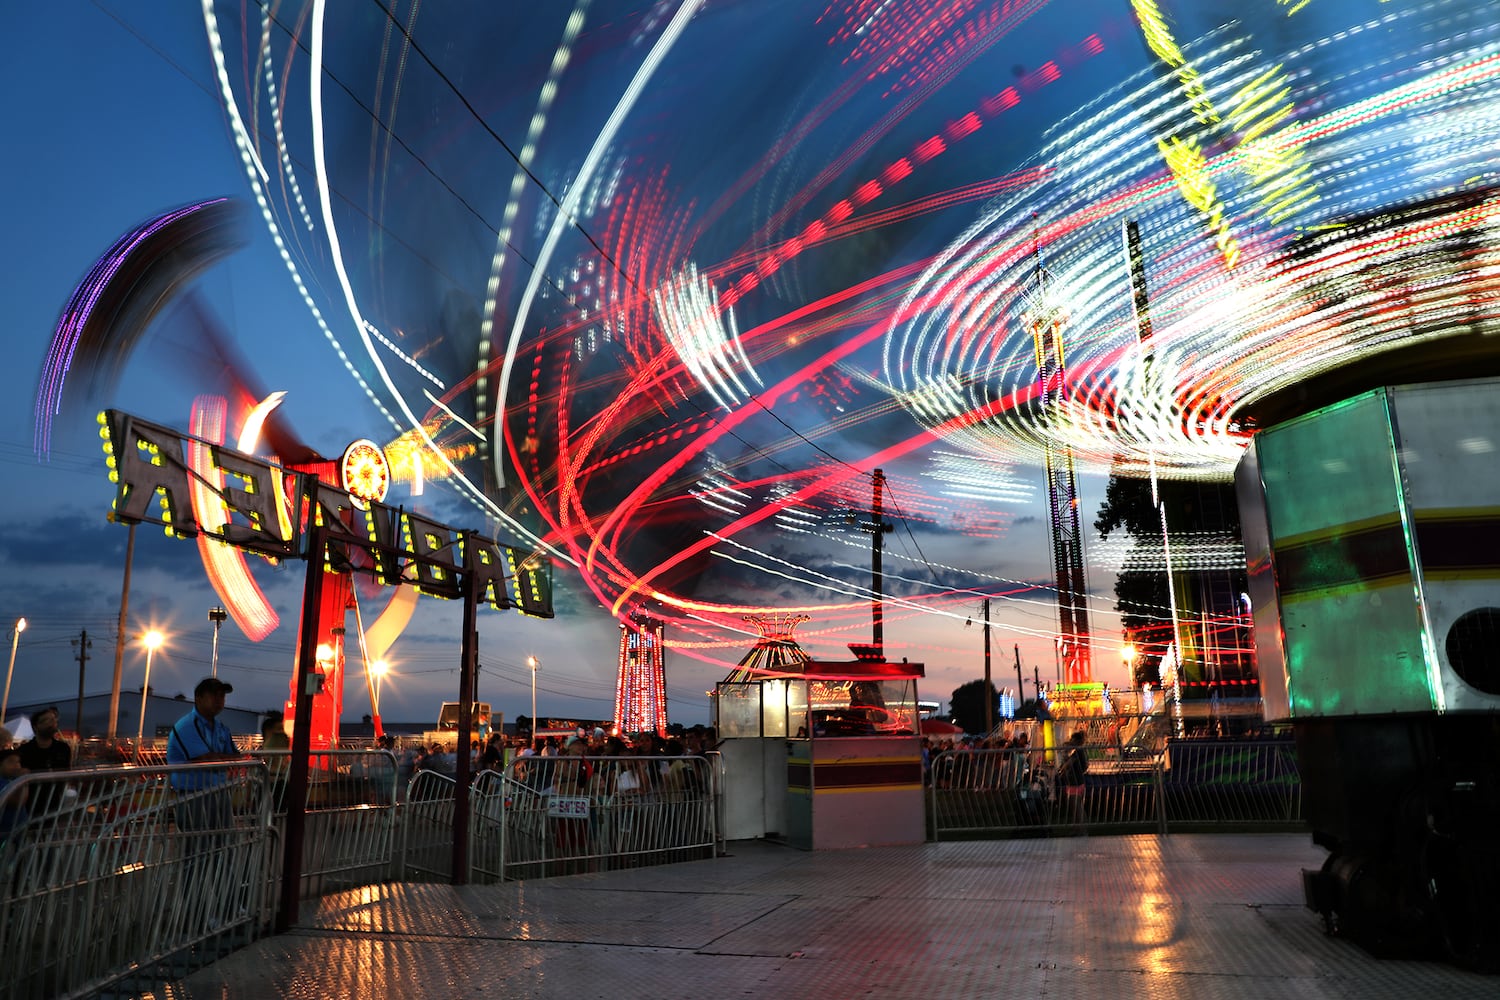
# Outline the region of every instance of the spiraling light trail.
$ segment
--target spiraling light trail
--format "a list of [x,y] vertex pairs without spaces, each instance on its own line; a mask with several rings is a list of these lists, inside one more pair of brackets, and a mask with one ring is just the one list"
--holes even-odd
[[[583,26],[592,0],[579,0],[565,25],[563,37],[553,55],[546,80],[543,84],[513,173],[492,259],[481,319],[476,370],[480,373],[475,382],[475,404],[478,421],[483,423],[491,418],[488,373],[493,353],[493,332],[503,270],[523,192],[530,175],[530,168],[557,92],[560,78],[572,59],[572,49]],[[500,482],[504,482],[498,453],[483,456],[495,463]]]
[[[588,181],[605,155],[610,144],[654,72],[681,35],[703,0],[683,0],[674,16],[657,40],[625,90],[590,150],[552,223],[527,283],[513,323],[500,374],[495,409],[497,422],[503,425],[508,408],[507,398],[513,365],[531,307],[561,235],[569,225],[574,224],[575,213]],[[498,463],[494,471],[497,482],[505,483],[503,468]]]
[[744,351],[731,309],[721,311],[718,292],[691,264],[678,277],[655,290],[652,299],[663,334],[701,387],[723,408],[731,409],[750,395],[737,370],[743,370],[759,385],[760,380]]
[[[213,589],[220,596],[236,623],[248,639],[258,642],[270,635],[279,625],[279,617],[250,572],[243,550],[200,533],[196,537],[200,558]],[[193,473],[189,485],[190,502],[196,522],[211,531],[221,530],[226,520],[225,507],[217,494],[224,489],[224,475],[213,460],[210,446],[191,440],[187,446],[187,463]],[[199,396],[194,400],[190,415],[190,433],[205,441],[222,444],[227,428],[227,404],[222,396]],[[284,530],[283,537],[290,537],[290,532]],[[277,509],[286,510],[282,503]]]
[[[913,415],[929,426],[978,407],[1034,375],[1025,355],[1030,346],[1016,326],[1031,234],[1019,223],[1033,212],[1069,308],[1071,398],[1061,422],[1040,423],[1026,410],[1012,410],[951,440],[975,452],[1034,463],[1050,440],[1065,441],[1082,465],[1145,474],[1152,459],[1169,475],[1223,479],[1239,456],[1245,434],[1236,428],[1232,414],[1287,383],[1417,337],[1405,315],[1386,308],[1384,298],[1318,303],[1307,294],[1314,282],[1347,282],[1399,253],[1412,236],[1399,234],[1354,256],[1342,248],[1313,259],[1287,259],[1276,245],[1262,241],[1235,272],[1210,275],[1200,269],[1203,250],[1182,243],[1158,288],[1150,366],[1142,365],[1142,347],[1132,342],[1124,269],[1119,266],[1118,228],[1098,224],[1139,211],[1153,190],[1151,178],[1126,180],[1131,197],[1101,203],[1096,186],[1109,174],[1130,177],[1126,138],[1140,125],[1134,108],[1150,101],[1148,90],[1136,90],[1088,115],[1079,125],[1088,132],[1111,120],[1117,131],[1098,131],[1094,148],[1079,148],[1080,127],[1068,127],[1041,156],[1056,165],[1053,189],[1036,198],[1008,198],[980,219],[931,266],[907,298],[910,318],[893,322],[886,346],[886,380],[911,403]],[[1430,71],[1394,89],[1281,130],[1266,140],[1279,149],[1322,143],[1319,159],[1356,163],[1371,154],[1354,125],[1422,108],[1430,125],[1422,152],[1437,157],[1448,144],[1467,143],[1466,126],[1475,111],[1499,94],[1500,56],[1491,52]],[[1484,262],[1459,269],[1439,255],[1428,255],[1424,311],[1469,311],[1495,277]],[[1490,228],[1500,214],[1495,198],[1486,198],[1455,227]],[[1205,166],[1223,176],[1251,153],[1238,149]],[[1207,93],[1239,84],[1241,74],[1202,74]],[[954,371],[980,373],[955,386]],[[1224,329],[1241,331],[1239,338],[1224,338]]]
[[[1326,38],[1294,4],[1263,3],[1277,27],[1260,35],[1251,15],[1195,39],[1178,36],[1140,0],[1140,21],[1052,24],[1043,0],[830,0],[776,31],[814,30],[822,61],[763,84],[778,108],[770,134],[752,132],[766,109],[695,89],[734,59],[711,32],[731,11],[675,0],[625,14],[609,0],[576,0],[547,20],[541,43],[499,81],[464,64],[457,44],[444,101],[472,101],[475,118],[425,131],[405,114],[429,78],[375,82],[379,93],[402,93],[402,121],[377,100],[374,119],[413,159],[369,168],[338,161],[337,111],[320,107],[337,7],[313,6],[311,64],[242,100],[277,116],[277,128],[246,128],[231,88],[210,0],[204,4],[216,71],[248,179],[278,249],[324,336],[373,402],[391,394],[403,474],[432,474],[526,541],[578,564],[582,586],[619,615],[654,600],[705,650],[740,641],[733,590],[745,577],[838,593],[820,642],[859,635],[865,590],[840,519],[859,507],[872,469],[902,461],[903,521],[962,535],[980,564],[1036,501],[1037,465],[1049,445],[1067,447],[1082,470],[1222,480],[1240,455],[1261,402],[1302,380],[1390,349],[1500,329],[1500,210],[1491,155],[1500,120],[1500,25],[1460,0],[1384,6]],[[408,169],[474,200],[480,228],[428,236],[426,203],[366,230],[335,184],[350,173],[400,194]],[[1024,299],[1039,244],[1066,312],[1067,402],[1042,414]],[[904,572],[902,613],[956,616],[970,586],[1007,594],[1022,617],[1029,588],[974,567],[930,566],[963,582],[945,592],[923,578],[924,557]],[[289,183],[294,162],[318,173],[316,243],[293,261],[274,219],[307,219]],[[407,278],[360,266],[408,242],[441,287],[401,317]],[[1121,230],[1138,222],[1153,333],[1140,342]],[[1216,567],[1238,558],[1222,539],[1171,537],[1174,559]],[[987,78],[1009,38],[1028,45],[1047,28],[1065,44],[1031,51],[1011,80]],[[352,321],[334,334],[313,302],[335,286]],[[481,438],[488,441],[490,493],[458,465]],[[1004,147],[1039,120],[1053,120],[1022,164]],[[316,114],[284,114],[289,82],[307,79]],[[1153,555],[1104,546],[1093,557],[1149,572]],[[406,20],[411,41],[448,25],[425,5]],[[731,589],[717,602],[691,596],[704,565]],[[271,79],[264,20],[260,44],[239,80]],[[514,160],[490,147],[508,130],[521,140]],[[360,53],[352,53],[337,82],[356,89]],[[459,303],[451,325],[434,325],[432,304]],[[339,345],[354,335],[372,360],[355,364]],[[524,247],[540,250],[524,283],[515,269]],[[314,116],[313,155],[293,125]],[[286,68],[306,55],[297,40],[285,47]],[[993,177],[971,172],[994,158]]]

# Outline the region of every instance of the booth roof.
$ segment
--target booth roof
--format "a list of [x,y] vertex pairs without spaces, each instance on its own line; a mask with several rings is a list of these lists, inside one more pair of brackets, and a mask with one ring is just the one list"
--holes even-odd
[[881,660],[857,659],[848,661],[828,661],[808,660],[800,675],[809,679],[832,680],[857,680],[912,679],[925,677],[925,665],[906,661],[896,662]]

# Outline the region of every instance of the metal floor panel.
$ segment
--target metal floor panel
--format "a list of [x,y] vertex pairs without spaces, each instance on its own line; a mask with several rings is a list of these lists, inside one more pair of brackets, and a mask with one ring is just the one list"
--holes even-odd
[[1500,996],[1500,981],[1434,963],[1377,961],[1347,942],[1324,936],[1319,918],[1302,906],[1299,868],[1320,866],[1324,853],[1304,834],[1080,837],[1022,841],[948,842],[905,847],[807,853],[759,842],[731,844],[730,858],[493,886],[389,885],[350,891],[307,905],[301,930],[262,941],[156,994],[175,998],[474,997],[671,998],[968,998],[1132,996],[1190,1000],[1411,997],[1431,994],[1452,1000]]

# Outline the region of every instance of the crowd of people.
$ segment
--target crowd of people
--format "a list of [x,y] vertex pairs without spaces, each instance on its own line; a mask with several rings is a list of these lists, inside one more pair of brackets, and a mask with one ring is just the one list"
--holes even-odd
[[[636,791],[631,784],[638,781],[640,790],[661,790],[681,778],[687,765],[679,761],[674,775],[671,759],[700,755],[714,747],[712,730],[697,726],[677,738],[665,738],[651,733],[628,737],[606,734],[602,728],[584,729],[566,737],[551,736],[530,741],[492,733],[482,747],[477,740],[469,745],[471,776],[486,771],[505,773],[538,791],[555,790],[561,774],[568,794],[611,794]],[[399,783],[404,787],[414,775],[427,770],[452,777],[457,771],[457,745],[411,743],[401,747],[388,736],[378,744],[396,754]],[[620,758],[629,761],[653,757],[668,761],[655,769],[642,765],[594,767],[594,761]],[[558,767],[564,759],[574,762]]]

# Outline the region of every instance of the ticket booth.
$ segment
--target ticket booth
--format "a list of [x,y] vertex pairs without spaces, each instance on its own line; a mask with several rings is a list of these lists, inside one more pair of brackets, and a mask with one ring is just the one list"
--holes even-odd
[[762,630],[762,638],[714,692],[714,713],[724,774],[721,826],[726,839],[772,838],[806,849],[921,843],[926,838],[916,680],[925,674],[922,664],[888,662],[870,646],[853,645],[854,659],[847,661],[812,661],[791,634],[804,615],[750,618]]
[[886,662],[882,656],[858,656],[852,661],[810,661],[802,677],[786,679],[790,736],[787,742],[785,810],[787,843],[805,850],[920,843],[926,838],[916,680],[925,674],[922,664]]
[[794,717],[806,718],[805,706],[788,701],[788,678],[800,676],[810,659],[792,635],[797,625],[807,620],[805,614],[747,616],[761,631],[760,638],[730,674],[715,687],[713,709],[723,776],[720,828],[725,839],[782,839],[786,830],[785,809],[787,738],[798,731],[787,726]]

